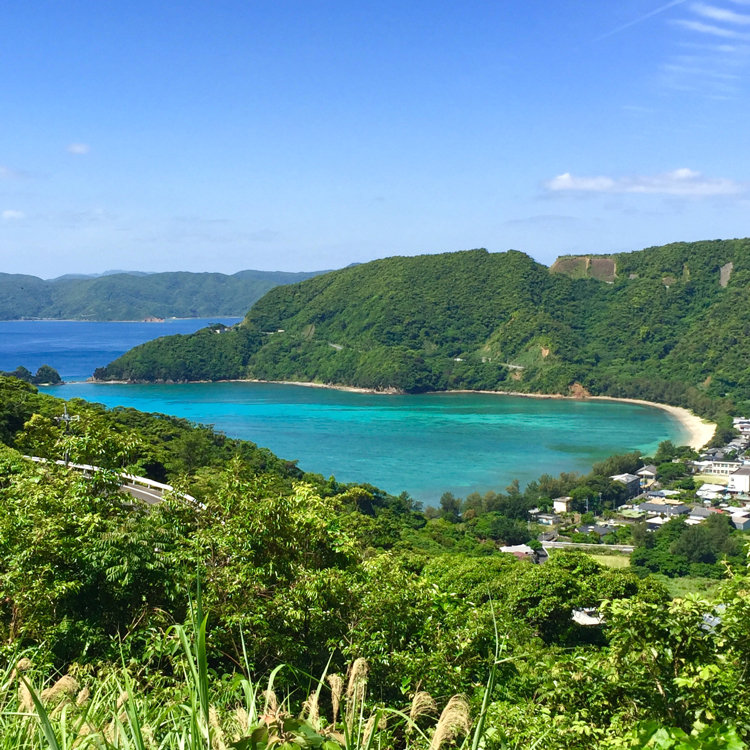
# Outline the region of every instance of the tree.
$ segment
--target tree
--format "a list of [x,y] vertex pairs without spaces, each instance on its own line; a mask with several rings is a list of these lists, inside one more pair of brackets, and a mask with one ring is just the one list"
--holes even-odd
[[453,523],[457,523],[460,519],[460,502],[451,492],[444,492],[440,499],[441,517]]

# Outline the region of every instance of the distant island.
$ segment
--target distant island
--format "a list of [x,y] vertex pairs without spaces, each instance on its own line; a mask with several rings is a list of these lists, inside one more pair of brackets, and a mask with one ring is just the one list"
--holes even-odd
[[56,385],[63,382],[61,377],[57,370],[46,364],[39,367],[35,374],[22,365],[11,371],[0,371],[0,377],[11,377],[35,385]]
[[127,320],[142,320],[148,322],[171,317],[184,318],[242,316],[253,303],[275,286],[299,282],[323,272],[305,272],[295,273],[246,270],[230,275],[215,273],[167,272],[163,273],[118,272],[90,276],[68,275],[50,280],[28,275],[0,273],[0,320],[43,319],[108,321]]

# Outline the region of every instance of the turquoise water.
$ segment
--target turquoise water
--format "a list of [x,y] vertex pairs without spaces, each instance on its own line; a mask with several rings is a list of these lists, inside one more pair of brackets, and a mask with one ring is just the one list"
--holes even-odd
[[522,485],[544,473],[556,475],[563,471],[587,472],[592,463],[614,453],[635,449],[653,453],[661,440],[685,441],[686,433],[673,417],[661,409],[617,402],[584,402],[476,394],[376,395],[288,385],[233,382],[165,385],[130,385],[77,383],[42,389],[62,398],[78,397],[110,406],[130,406],[143,411],[167,413],[210,425],[230,436],[248,439],[287,459],[298,459],[300,468],[349,482],[369,482],[395,494],[405,491],[417,499],[434,505],[445,490],[462,497],[473,491],[502,490],[516,477]]

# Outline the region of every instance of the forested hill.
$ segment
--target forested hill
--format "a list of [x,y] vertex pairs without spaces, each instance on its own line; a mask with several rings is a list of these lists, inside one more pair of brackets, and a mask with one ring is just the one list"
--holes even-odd
[[315,276],[317,272],[294,273],[245,270],[235,274],[174,272],[148,274],[123,272],[95,277],[76,277],[68,276],[46,281],[35,276],[0,273],[0,320],[28,319],[123,320],[139,320],[149,317],[243,316],[250,306],[274,286],[298,282]]
[[325,274],[301,283],[273,289],[251,308],[240,327],[158,340],[135,349],[96,373],[101,379],[170,380],[250,378],[313,381],[416,391],[461,388],[567,393],[575,383],[596,394],[641,397],[685,405],[709,414],[718,399],[750,400],[750,368],[747,355],[750,330],[750,239],[673,244],[625,254],[561,259],[550,269],[520,252],[492,253],[480,250],[413,257],[393,257]]

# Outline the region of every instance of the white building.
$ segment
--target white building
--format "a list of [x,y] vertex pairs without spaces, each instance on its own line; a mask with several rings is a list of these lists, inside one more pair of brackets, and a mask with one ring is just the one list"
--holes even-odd
[[707,474],[711,474],[719,476],[729,476],[742,467],[742,463],[737,461],[708,461],[696,461],[692,463],[695,468],[697,473]]
[[571,509],[572,498],[568,496],[560,497],[553,500],[553,508],[554,512],[560,514],[569,513]]
[[750,467],[741,467],[729,476],[727,488],[728,491],[746,494],[750,493]]

